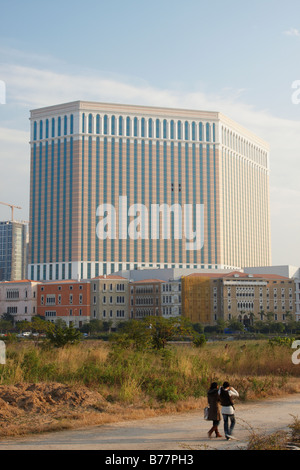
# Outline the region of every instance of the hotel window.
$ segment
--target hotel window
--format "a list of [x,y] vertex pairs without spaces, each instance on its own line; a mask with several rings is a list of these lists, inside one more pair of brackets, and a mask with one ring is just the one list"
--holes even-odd
[[185,121],[185,140],[189,140],[189,125],[188,121]]
[[99,134],[100,134],[100,117],[99,113],[96,117],[96,133]]
[[166,118],[163,122],[163,138],[166,139],[167,137],[167,122]]
[[40,121],[40,134],[39,138],[42,139],[43,139],[43,121]]
[[156,138],[160,138],[160,120],[158,119],[156,119]]
[[37,140],[37,123],[35,120],[34,125],[33,136],[33,140]]
[[119,116],[119,135],[122,136],[123,134],[123,117],[121,116]]
[[182,125],[181,121],[178,121],[177,126],[177,135],[178,133],[177,137],[178,139],[182,139]]
[[111,135],[115,135],[116,131],[115,133],[115,120],[116,122],[114,114],[111,118]]
[[56,119],[52,118],[52,137],[55,137],[55,120]]
[[144,137],[145,137],[145,118],[142,118],[141,123],[141,136]]
[[67,116],[64,116],[64,135],[67,135]]
[[208,122],[206,125],[206,141],[209,142],[210,142],[210,125]]
[[192,140],[195,141],[196,139],[196,123],[194,122],[192,122]]
[[134,119],[134,136],[137,137],[138,135],[138,120],[136,116]]
[[130,136],[130,129],[131,131],[130,126],[130,119],[129,115],[126,119],[126,136]]
[[152,138],[153,136],[153,122],[151,117],[148,122],[148,134],[149,138]]
[[45,137],[48,138],[49,138],[49,121],[50,120],[46,119],[46,123],[45,132],[46,133]]
[[60,138],[61,134],[61,117],[58,117],[58,135]]
[[105,136],[106,135],[108,134],[108,117],[106,114],[104,117],[104,128],[103,132]]
[[70,134],[73,134],[73,130],[74,120],[73,114],[71,114],[70,117]]
[[203,125],[200,121],[199,126],[199,141],[203,141]]
[[85,131],[85,115],[83,112],[82,117],[82,133],[86,132]]
[[90,133],[92,133],[92,129],[93,119],[92,115],[90,112],[88,119],[88,133],[92,134]]
[[170,125],[170,138],[173,139],[175,138],[174,126],[174,122],[175,121],[171,120]]

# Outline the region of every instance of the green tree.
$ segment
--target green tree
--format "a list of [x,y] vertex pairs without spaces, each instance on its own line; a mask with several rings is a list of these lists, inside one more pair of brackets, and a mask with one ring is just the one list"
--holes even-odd
[[31,322],[32,330],[41,334],[44,333],[46,333],[50,327],[51,323],[45,320],[39,316],[33,316]]
[[189,320],[183,317],[175,317],[167,319],[163,317],[148,317],[144,322],[149,325],[151,337],[152,345],[154,349],[160,349],[165,348],[166,344],[170,341],[176,338],[188,337],[194,340],[198,335],[193,328]]
[[217,332],[219,333],[223,333],[227,325],[227,322],[222,318],[218,318],[217,321]]
[[76,344],[80,341],[82,336],[80,331],[75,328],[73,324],[69,326],[64,326],[60,323],[50,323],[51,327],[47,331],[46,335],[51,344],[56,347],[63,347],[72,344]]
[[110,338],[110,339],[114,345],[119,346],[123,348],[133,348],[138,350],[150,347],[151,341],[150,329],[148,325],[142,320],[138,320],[132,319],[125,323],[122,329],[118,333],[114,333]]
[[6,333],[12,331],[14,329],[13,325],[10,321],[1,319],[0,322],[0,332],[2,333]]
[[242,322],[241,322],[235,318],[232,318],[228,323],[228,327],[233,331],[242,331],[244,330],[244,326]]

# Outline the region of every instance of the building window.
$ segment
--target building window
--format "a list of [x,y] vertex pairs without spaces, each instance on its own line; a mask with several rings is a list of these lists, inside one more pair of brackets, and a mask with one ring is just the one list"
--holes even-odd
[[167,121],[168,120],[164,119],[163,124],[163,138],[166,139],[167,139]]
[[108,117],[106,114],[104,117],[104,128],[103,132],[105,136],[106,135],[108,134]]
[[130,126],[131,122],[129,121],[131,121],[129,115],[126,119],[126,136],[130,136],[130,130],[131,132]]
[[138,120],[136,116],[134,119],[134,136],[137,137],[138,135]]
[[123,134],[123,118],[121,115],[119,118],[119,135],[122,136]]
[[151,117],[148,122],[148,134],[149,138],[152,138],[153,136],[153,122]]
[[115,117],[114,114],[111,118],[111,135],[115,135]]
[[92,133],[93,117],[91,113],[90,112],[88,119],[88,133],[92,134],[90,133]]
[[156,119],[156,138],[160,138],[160,120],[158,119]]

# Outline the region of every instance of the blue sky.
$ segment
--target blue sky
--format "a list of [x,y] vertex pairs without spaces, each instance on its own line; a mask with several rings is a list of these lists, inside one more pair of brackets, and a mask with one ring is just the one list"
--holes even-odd
[[[273,264],[290,264],[300,266],[300,250],[299,246],[300,220],[299,214],[300,196],[299,182],[300,168],[300,105],[292,102],[292,83],[300,78],[299,62],[300,52],[300,2],[296,0],[226,1],[178,0],[126,1],[118,0],[105,2],[101,0],[74,1],[0,0],[1,27],[0,32],[0,79],[6,83],[6,105],[0,105],[0,155],[1,161],[0,200],[14,203],[24,208],[17,212],[19,217],[28,220],[29,193],[29,110],[46,105],[80,99],[137,104],[171,106],[220,111],[242,124],[270,143],[271,177],[270,182]],[[7,219],[10,214],[7,208],[0,206],[0,220]]]

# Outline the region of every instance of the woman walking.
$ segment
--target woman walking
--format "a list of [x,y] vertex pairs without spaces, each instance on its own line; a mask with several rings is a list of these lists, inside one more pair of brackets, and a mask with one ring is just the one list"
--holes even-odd
[[[224,424],[224,430],[225,436],[227,440],[234,439],[232,433],[236,423],[234,406],[233,402],[233,398],[238,397],[239,393],[232,387],[230,385],[228,382],[224,382],[222,387],[219,388],[218,393],[220,397],[222,407],[221,411],[223,416]],[[230,428],[229,425],[229,419],[230,421]]]
[[220,397],[218,393],[218,384],[215,382],[213,382],[210,387],[210,388],[207,393],[208,404],[209,406],[208,420],[213,421],[213,425],[211,429],[209,430],[208,434],[209,438],[211,438],[214,431],[217,438],[218,437],[222,437],[219,432],[218,429],[219,424],[221,419],[220,404]]

